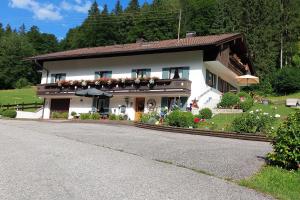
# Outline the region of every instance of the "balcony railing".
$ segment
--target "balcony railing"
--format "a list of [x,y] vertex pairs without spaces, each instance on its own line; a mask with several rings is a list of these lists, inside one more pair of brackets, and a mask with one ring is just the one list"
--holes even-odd
[[152,85],[147,81],[141,81],[138,85],[133,81],[128,82],[125,84],[112,84],[110,85],[106,84],[102,84],[97,85],[93,83],[88,83],[84,86],[80,85],[62,85],[58,83],[43,84],[37,85],[37,95],[42,96],[70,96],[75,95],[75,91],[93,87],[103,91],[111,93],[116,96],[121,95],[126,95],[131,96],[129,95],[149,94],[162,95],[160,96],[167,95],[174,95],[189,96],[191,92],[191,81],[184,79],[157,79]]

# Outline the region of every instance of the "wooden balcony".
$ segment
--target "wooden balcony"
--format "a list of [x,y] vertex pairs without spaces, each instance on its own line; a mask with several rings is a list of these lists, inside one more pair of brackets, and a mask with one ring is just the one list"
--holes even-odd
[[57,83],[45,84],[41,84],[37,85],[37,95],[44,97],[50,96],[62,97],[73,96],[75,95],[75,91],[88,88],[89,87],[94,87],[100,90],[111,93],[115,96],[141,96],[145,95],[152,96],[190,96],[191,92],[191,81],[184,79],[160,79],[155,81],[155,83],[151,85],[146,81],[136,85],[133,81],[125,84],[101,85],[89,84],[86,86],[77,86],[71,85],[65,86],[61,86]]

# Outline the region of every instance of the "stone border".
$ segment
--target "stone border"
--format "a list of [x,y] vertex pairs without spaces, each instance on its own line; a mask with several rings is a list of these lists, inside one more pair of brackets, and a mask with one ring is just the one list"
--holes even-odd
[[273,140],[263,135],[259,134],[241,133],[234,132],[216,131],[206,130],[194,129],[184,128],[174,127],[159,125],[154,125],[137,122],[134,122],[133,126],[140,128],[155,130],[162,131],[178,133],[186,134],[199,135],[227,138],[235,139],[248,140],[255,141],[270,142]]

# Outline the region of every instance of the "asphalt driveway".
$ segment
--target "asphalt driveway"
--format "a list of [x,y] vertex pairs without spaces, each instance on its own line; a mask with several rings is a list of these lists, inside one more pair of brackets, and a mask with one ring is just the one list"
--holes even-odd
[[[91,124],[56,123],[6,120],[0,120],[0,199],[121,199],[214,199],[269,199],[271,198],[227,181],[219,177],[243,178],[258,170],[263,163],[262,158],[272,148],[267,143],[178,134],[139,129],[134,127]],[[209,173],[214,175],[205,175]]]

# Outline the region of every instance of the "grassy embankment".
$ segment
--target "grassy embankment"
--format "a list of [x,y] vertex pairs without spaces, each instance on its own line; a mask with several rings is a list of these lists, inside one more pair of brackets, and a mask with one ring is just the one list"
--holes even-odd
[[300,199],[300,171],[289,171],[277,167],[267,166],[262,168],[260,172],[248,179],[242,180],[239,183],[240,185],[251,188],[256,190],[273,196],[278,199],[283,200],[295,200]]
[[[0,90],[0,105],[14,104],[31,103],[41,103],[44,101],[38,97],[37,98],[36,91],[36,87],[31,87],[29,88],[18,89],[8,90]],[[25,111],[33,111],[36,109],[29,109]]]

